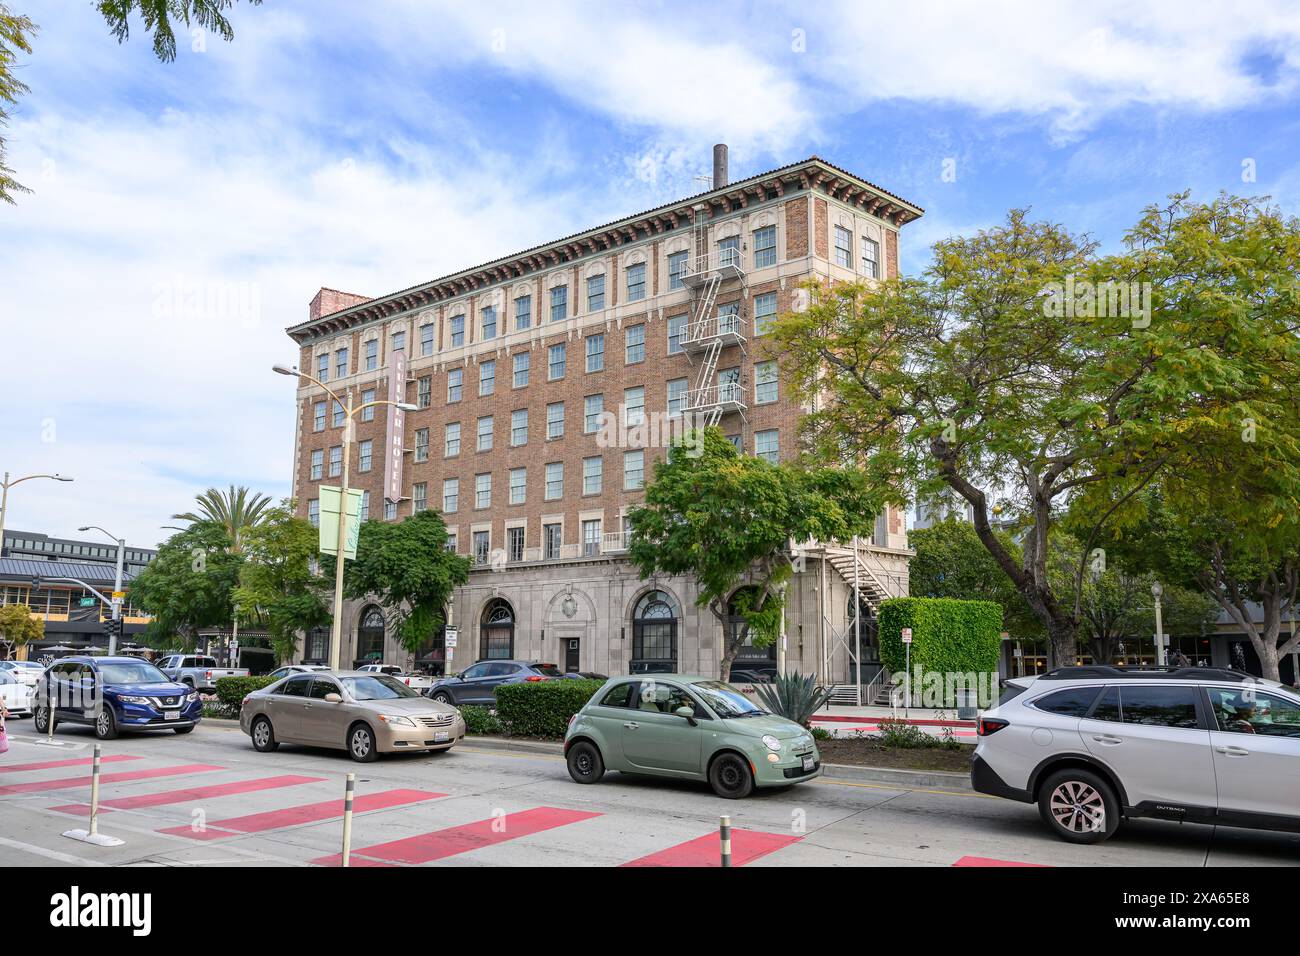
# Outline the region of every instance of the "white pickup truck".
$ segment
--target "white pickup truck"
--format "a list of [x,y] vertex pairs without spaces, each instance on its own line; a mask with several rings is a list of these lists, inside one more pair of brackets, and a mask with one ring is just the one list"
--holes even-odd
[[358,669],[363,672],[386,674],[403,683],[415,690],[422,692],[433,684],[433,678],[427,675],[413,672],[409,673],[405,672],[398,665],[376,664],[366,664]]
[[249,676],[249,670],[245,668],[219,668],[215,659],[209,656],[176,654],[165,658],[158,662],[157,666],[169,679],[186,684],[195,690],[201,692],[215,692],[216,681],[223,677],[242,677]]

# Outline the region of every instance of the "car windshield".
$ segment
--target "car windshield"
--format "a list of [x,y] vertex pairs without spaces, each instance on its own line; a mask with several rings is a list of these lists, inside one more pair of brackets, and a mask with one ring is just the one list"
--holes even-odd
[[351,697],[358,701],[387,700],[422,696],[406,685],[386,675],[370,675],[341,678],[344,686]]
[[549,677],[563,677],[563,672],[553,665],[546,664],[544,665],[533,665],[532,668],[538,674]]
[[170,683],[169,679],[153,665],[143,661],[138,662],[106,663],[99,664],[97,669],[103,681],[109,684],[153,683]]
[[738,690],[730,685],[719,681],[706,681],[690,685],[721,718],[734,718],[762,716],[768,713],[756,705]]

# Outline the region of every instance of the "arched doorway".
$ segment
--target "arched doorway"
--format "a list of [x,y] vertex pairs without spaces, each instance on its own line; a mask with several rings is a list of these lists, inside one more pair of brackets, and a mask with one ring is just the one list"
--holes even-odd
[[494,598],[485,605],[481,620],[480,660],[494,659],[503,660],[513,659],[514,649],[515,616],[511,605],[502,598]]
[[386,621],[383,612],[378,606],[371,605],[362,610],[357,635],[357,652],[353,667],[358,667],[370,663],[382,663],[384,659]]
[[740,588],[733,594],[728,604],[727,632],[729,646],[738,637],[743,640],[732,666],[732,674],[749,680],[759,677],[769,677],[777,673],[777,647],[775,642],[766,647],[757,647],[753,645],[748,623],[740,611],[738,598],[746,594],[751,600],[760,596],[756,587]]
[[633,646],[630,673],[671,673],[677,670],[678,640],[678,616],[675,602],[665,591],[653,590],[641,596],[633,611]]

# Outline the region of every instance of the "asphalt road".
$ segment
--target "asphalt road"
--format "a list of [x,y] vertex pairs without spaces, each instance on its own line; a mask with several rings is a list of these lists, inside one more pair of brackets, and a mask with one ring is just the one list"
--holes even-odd
[[343,753],[284,746],[275,754],[257,754],[235,725],[208,721],[190,735],[130,736],[104,744],[101,832],[125,840],[120,847],[99,847],[65,838],[62,831],[85,826],[93,736],[88,728],[65,726],[56,736],[58,748],[37,744],[30,721],[11,721],[11,751],[0,759],[0,865],[330,865],[341,849],[344,774],[356,771],[358,809],[353,822],[352,865],[613,866],[716,864],[718,815],[730,813],[735,833],[735,864],[752,866],[954,866],[991,860],[1014,864],[1116,866],[1293,865],[1300,862],[1300,836],[1148,821],[1129,822],[1104,846],[1080,847],[1058,841],[1044,830],[1035,808],[977,794],[826,779],[734,802],[715,798],[706,786],[610,773],[600,785],[573,784],[559,756],[460,746],[443,755],[404,754],[355,765]]

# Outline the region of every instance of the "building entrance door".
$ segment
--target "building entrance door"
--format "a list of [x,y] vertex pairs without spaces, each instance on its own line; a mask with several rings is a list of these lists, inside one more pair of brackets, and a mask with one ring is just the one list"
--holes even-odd
[[580,649],[580,640],[575,638],[566,639],[565,660],[565,666],[564,668],[566,673],[575,673],[579,671]]

